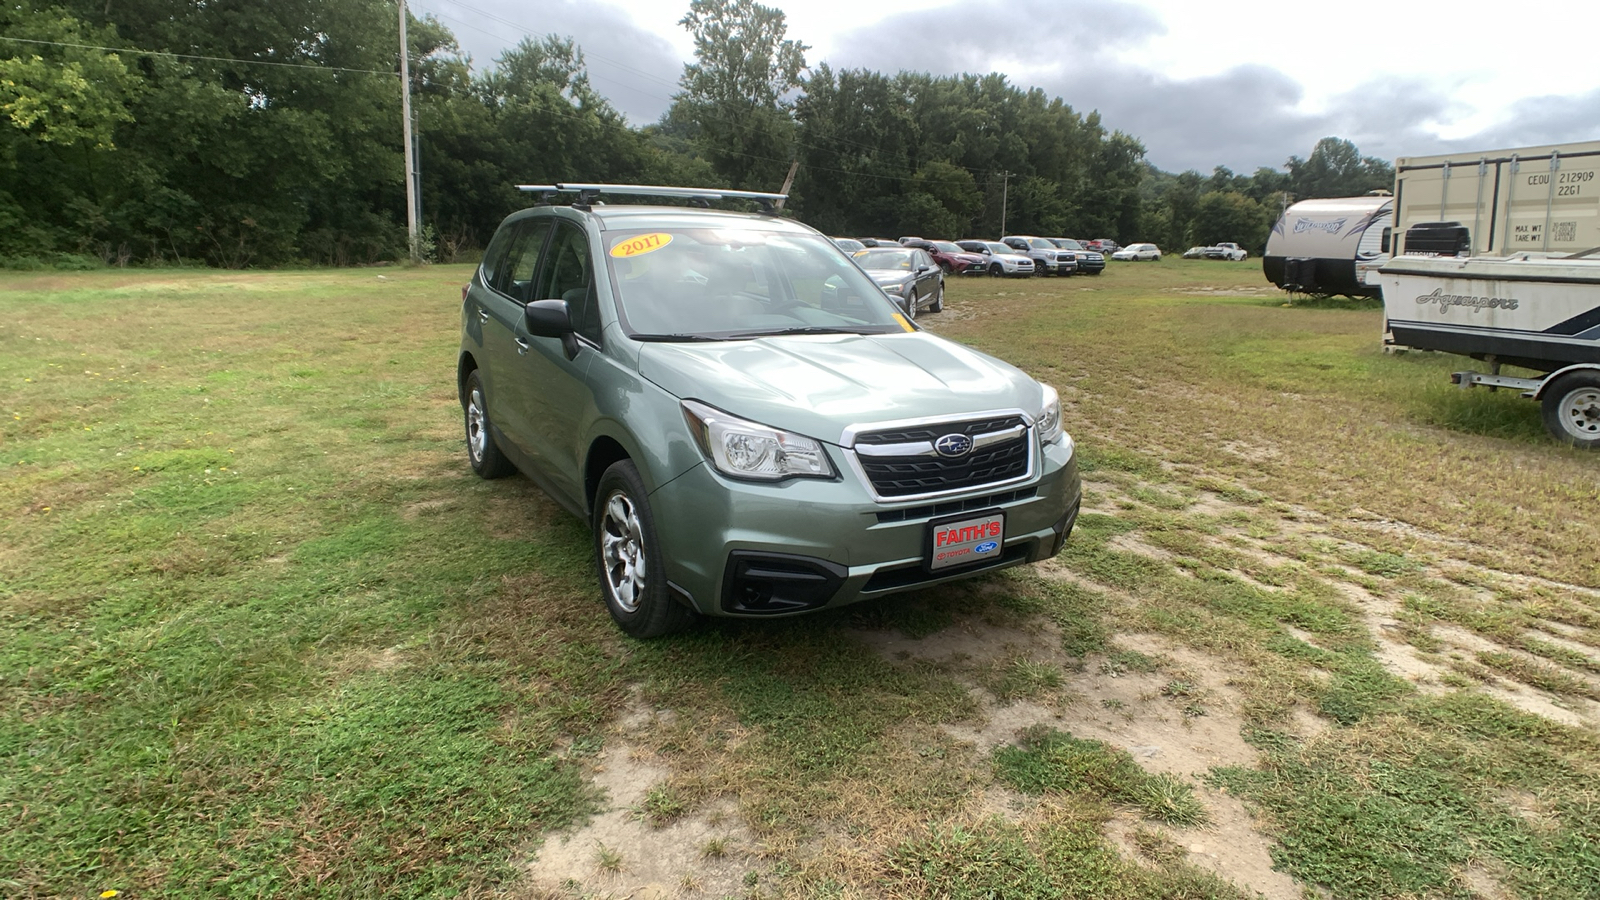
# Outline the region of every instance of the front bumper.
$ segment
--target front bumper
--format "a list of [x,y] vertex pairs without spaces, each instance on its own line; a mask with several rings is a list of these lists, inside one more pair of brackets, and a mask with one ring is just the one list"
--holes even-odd
[[[1082,495],[1073,444],[1060,439],[1039,451],[1039,473],[1031,480],[992,491],[982,487],[930,501],[876,502],[835,446],[828,449],[841,476],[835,480],[795,479],[778,484],[749,483],[726,478],[704,463],[659,488],[650,498],[669,582],[680,600],[704,615],[766,617],[834,607],[1055,556],[1073,526]],[[998,557],[968,569],[930,571],[924,567],[930,521],[981,509],[1005,512],[1003,547]]]

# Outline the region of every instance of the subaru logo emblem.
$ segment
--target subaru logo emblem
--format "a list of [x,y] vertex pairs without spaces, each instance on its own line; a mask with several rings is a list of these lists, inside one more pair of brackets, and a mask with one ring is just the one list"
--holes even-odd
[[967,455],[972,449],[972,440],[964,434],[948,434],[938,438],[934,443],[934,448],[942,457],[959,457]]

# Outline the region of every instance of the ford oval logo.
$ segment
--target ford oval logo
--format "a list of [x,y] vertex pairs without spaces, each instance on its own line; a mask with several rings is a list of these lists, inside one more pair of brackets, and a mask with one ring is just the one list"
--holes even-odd
[[998,546],[997,542],[992,541],[988,541],[974,546],[974,553],[981,554],[994,551]]
[[971,452],[973,444],[971,439],[965,435],[952,433],[939,437],[934,443],[934,448],[941,456],[950,457],[962,457]]

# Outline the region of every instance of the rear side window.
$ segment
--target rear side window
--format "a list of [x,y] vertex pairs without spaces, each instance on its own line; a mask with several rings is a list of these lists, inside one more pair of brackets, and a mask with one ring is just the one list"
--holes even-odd
[[508,226],[500,229],[495,235],[485,253],[481,268],[482,282],[492,287],[497,287],[497,276],[503,269],[508,250],[515,233],[519,230],[519,226]]
[[506,260],[497,273],[496,289],[521,302],[528,300],[540,253],[552,225],[548,219],[522,223],[510,243]]

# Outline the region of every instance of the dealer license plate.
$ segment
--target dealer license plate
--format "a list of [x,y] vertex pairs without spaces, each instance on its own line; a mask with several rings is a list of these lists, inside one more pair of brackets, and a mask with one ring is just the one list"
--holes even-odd
[[999,557],[1002,552],[1004,537],[1004,512],[993,512],[953,521],[930,523],[930,541],[927,567],[931,571],[976,564]]

